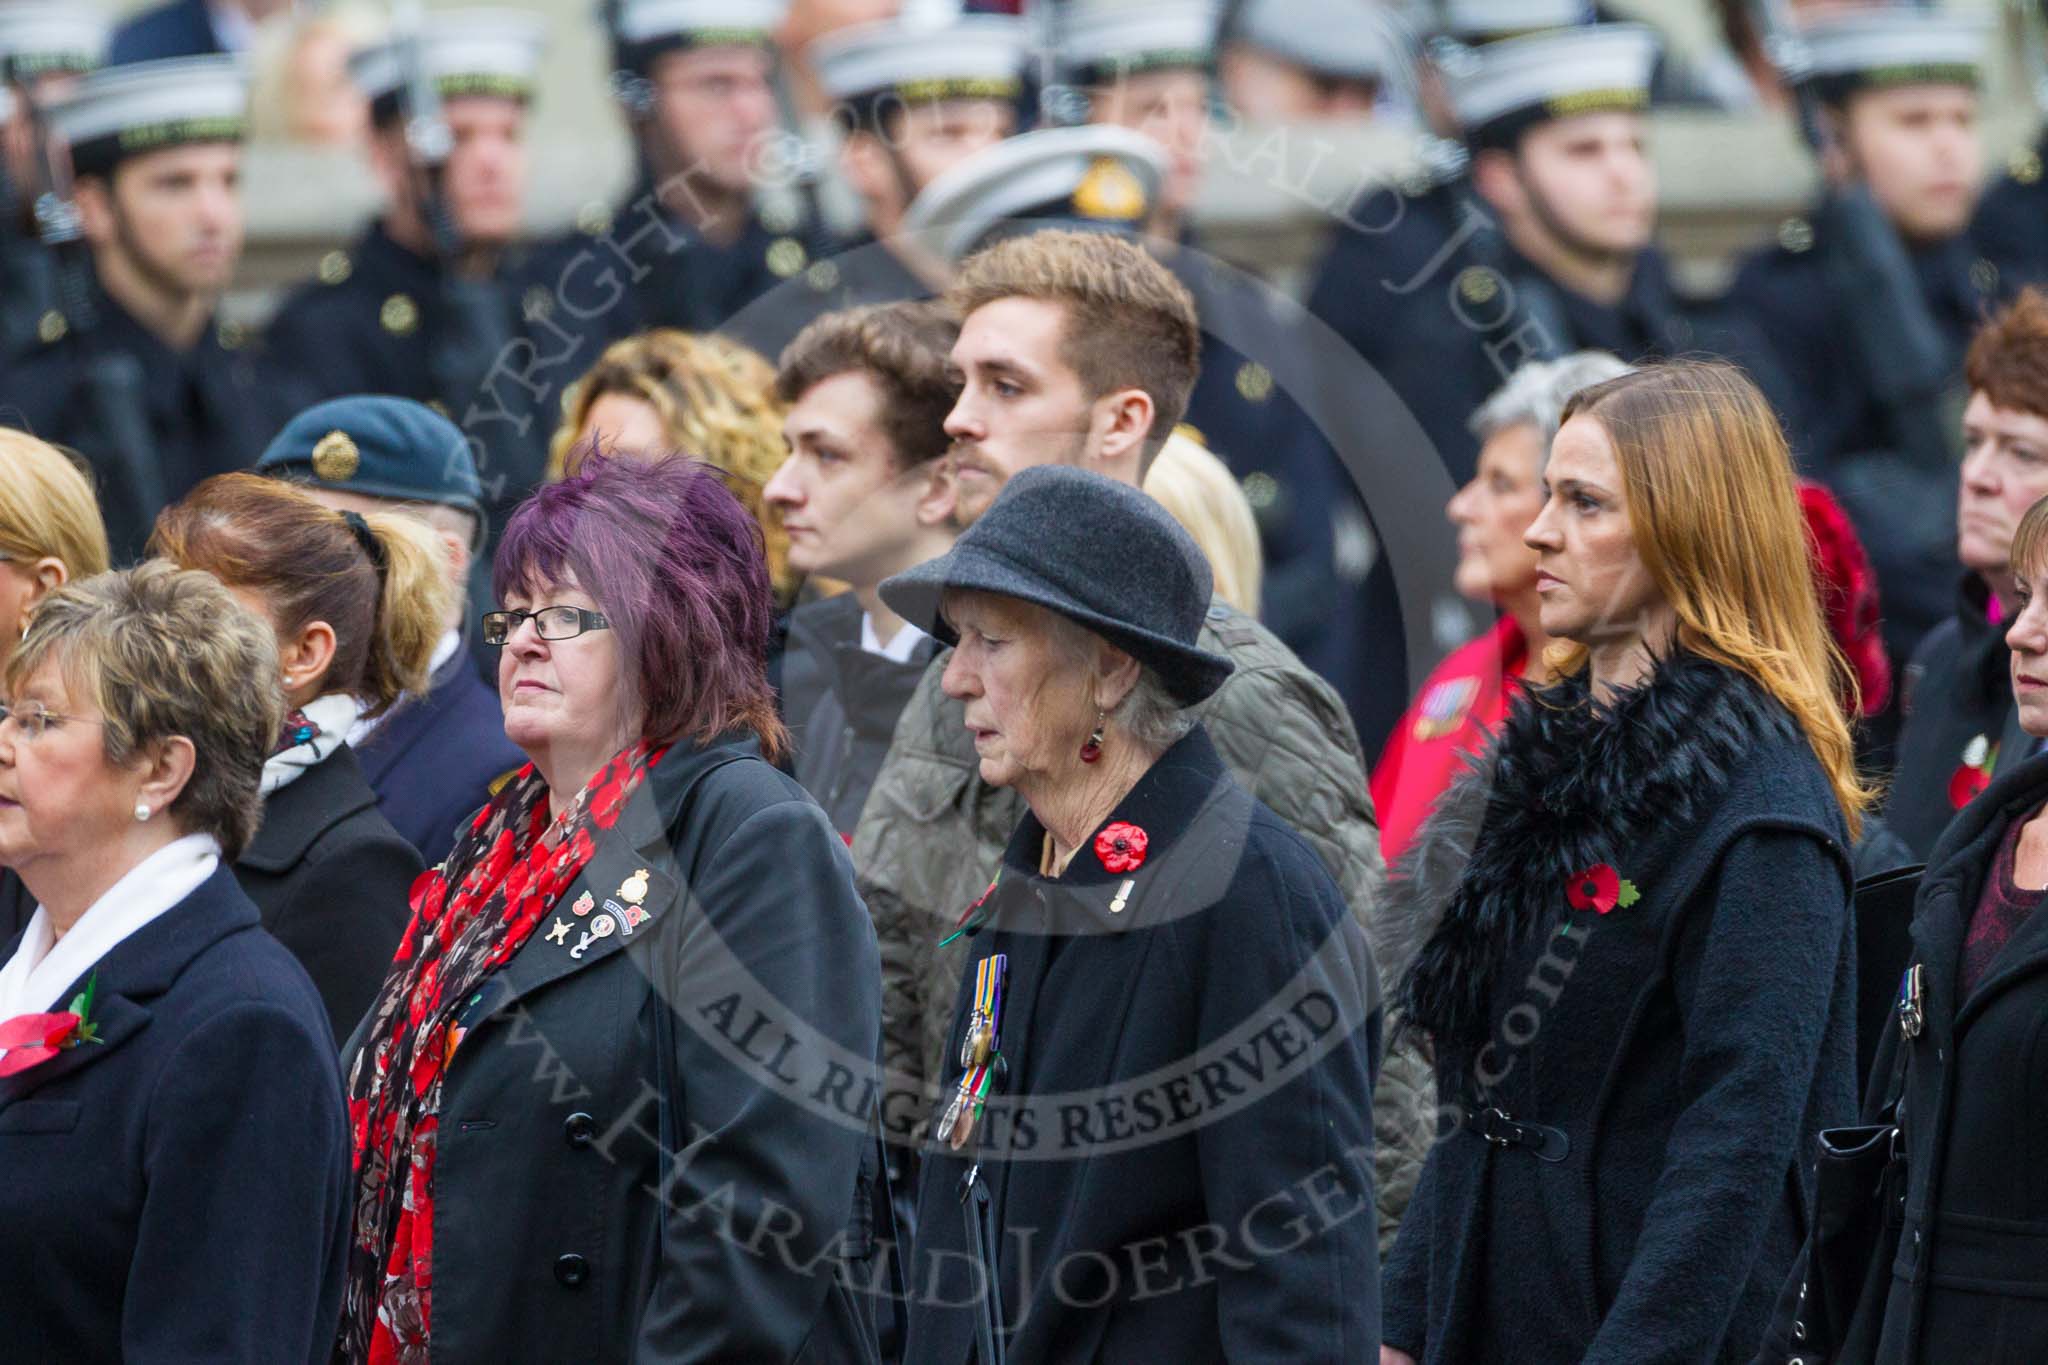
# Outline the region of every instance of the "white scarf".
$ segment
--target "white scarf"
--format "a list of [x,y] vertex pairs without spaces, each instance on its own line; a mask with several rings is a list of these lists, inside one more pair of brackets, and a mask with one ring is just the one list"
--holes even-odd
[[361,705],[353,696],[337,693],[318,697],[300,709],[319,731],[311,740],[274,755],[264,762],[260,793],[265,797],[294,781],[306,771],[324,761],[343,745],[361,713]]
[[61,939],[53,939],[48,912],[39,904],[25,927],[17,950],[0,971],[0,1020],[58,1009],[65,991],[121,942],[188,898],[220,865],[221,846],[211,834],[190,834],[175,840],[146,857],[99,897]]

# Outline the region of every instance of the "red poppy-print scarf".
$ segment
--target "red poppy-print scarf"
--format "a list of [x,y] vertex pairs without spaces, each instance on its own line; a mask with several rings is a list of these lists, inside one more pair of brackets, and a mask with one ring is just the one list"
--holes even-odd
[[441,867],[424,872],[411,889],[412,916],[375,1004],[365,1045],[352,1062],[347,1086],[356,1183],[347,1279],[335,1359],[355,1365],[423,1365],[428,1359],[432,1275],[433,1167],[449,1026],[455,1014],[484,980],[513,957],[578,876],[594,852],[593,829],[611,828],[629,796],[663,752],[640,741],[608,761],[551,828],[546,781],[529,764],[483,809]]

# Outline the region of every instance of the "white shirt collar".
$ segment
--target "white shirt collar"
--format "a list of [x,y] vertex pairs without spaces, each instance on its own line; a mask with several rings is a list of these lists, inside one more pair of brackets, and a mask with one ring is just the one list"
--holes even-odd
[[15,953],[0,970],[0,1020],[56,1009],[71,986],[121,942],[185,900],[220,867],[221,847],[211,834],[190,834],[175,840],[143,859],[102,895],[61,939],[53,940],[47,911],[39,904],[25,928]]
[[870,614],[863,611],[861,633],[861,648],[865,652],[882,656],[898,663],[908,663],[920,641],[926,638],[926,633],[906,622],[886,644],[879,639]]

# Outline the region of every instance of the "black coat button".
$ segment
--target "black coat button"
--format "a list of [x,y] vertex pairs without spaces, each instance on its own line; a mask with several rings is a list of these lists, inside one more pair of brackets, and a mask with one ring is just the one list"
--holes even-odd
[[564,1136],[571,1148],[581,1148],[589,1146],[593,1139],[596,1129],[596,1123],[593,1116],[584,1112],[576,1112],[567,1117],[564,1124]]
[[583,1284],[588,1278],[589,1270],[586,1258],[578,1254],[570,1253],[559,1256],[554,1266],[554,1274],[559,1283],[566,1287],[574,1288]]

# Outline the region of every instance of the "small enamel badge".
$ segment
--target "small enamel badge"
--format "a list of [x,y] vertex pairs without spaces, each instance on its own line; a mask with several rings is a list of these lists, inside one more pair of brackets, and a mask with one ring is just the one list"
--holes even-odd
[[1568,903],[1576,910],[1592,910],[1602,916],[1617,908],[1627,909],[1640,899],[1640,893],[1633,882],[1621,877],[1614,867],[1603,863],[1578,873],[1567,882],[1566,891]]
[[586,890],[575,902],[571,908],[574,915],[580,918],[588,916],[594,907],[594,896]]
[[649,888],[649,871],[643,868],[636,871],[622,882],[617,893],[617,898],[631,905],[637,905],[645,901]]
[[617,921],[609,913],[599,913],[589,923],[589,927],[582,935],[577,943],[569,952],[572,959],[580,960],[587,949],[595,942],[613,934],[617,928]]
[[1425,694],[1412,727],[1412,739],[1418,742],[1425,742],[1453,734],[1462,729],[1479,692],[1479,680],[1473,676],[1438,682]]
[[551,929],[545,937],[549,942],[560,945],[566,943],[567,936],[571,931],[573,926],[570,922],[557,917]]
[[1980,733],[1968,742],[1961,756],[1961,762],[1950,778],[1947,794],[1953,809],[1961,810],[1990,785],[1997,758],[1999,746]]

